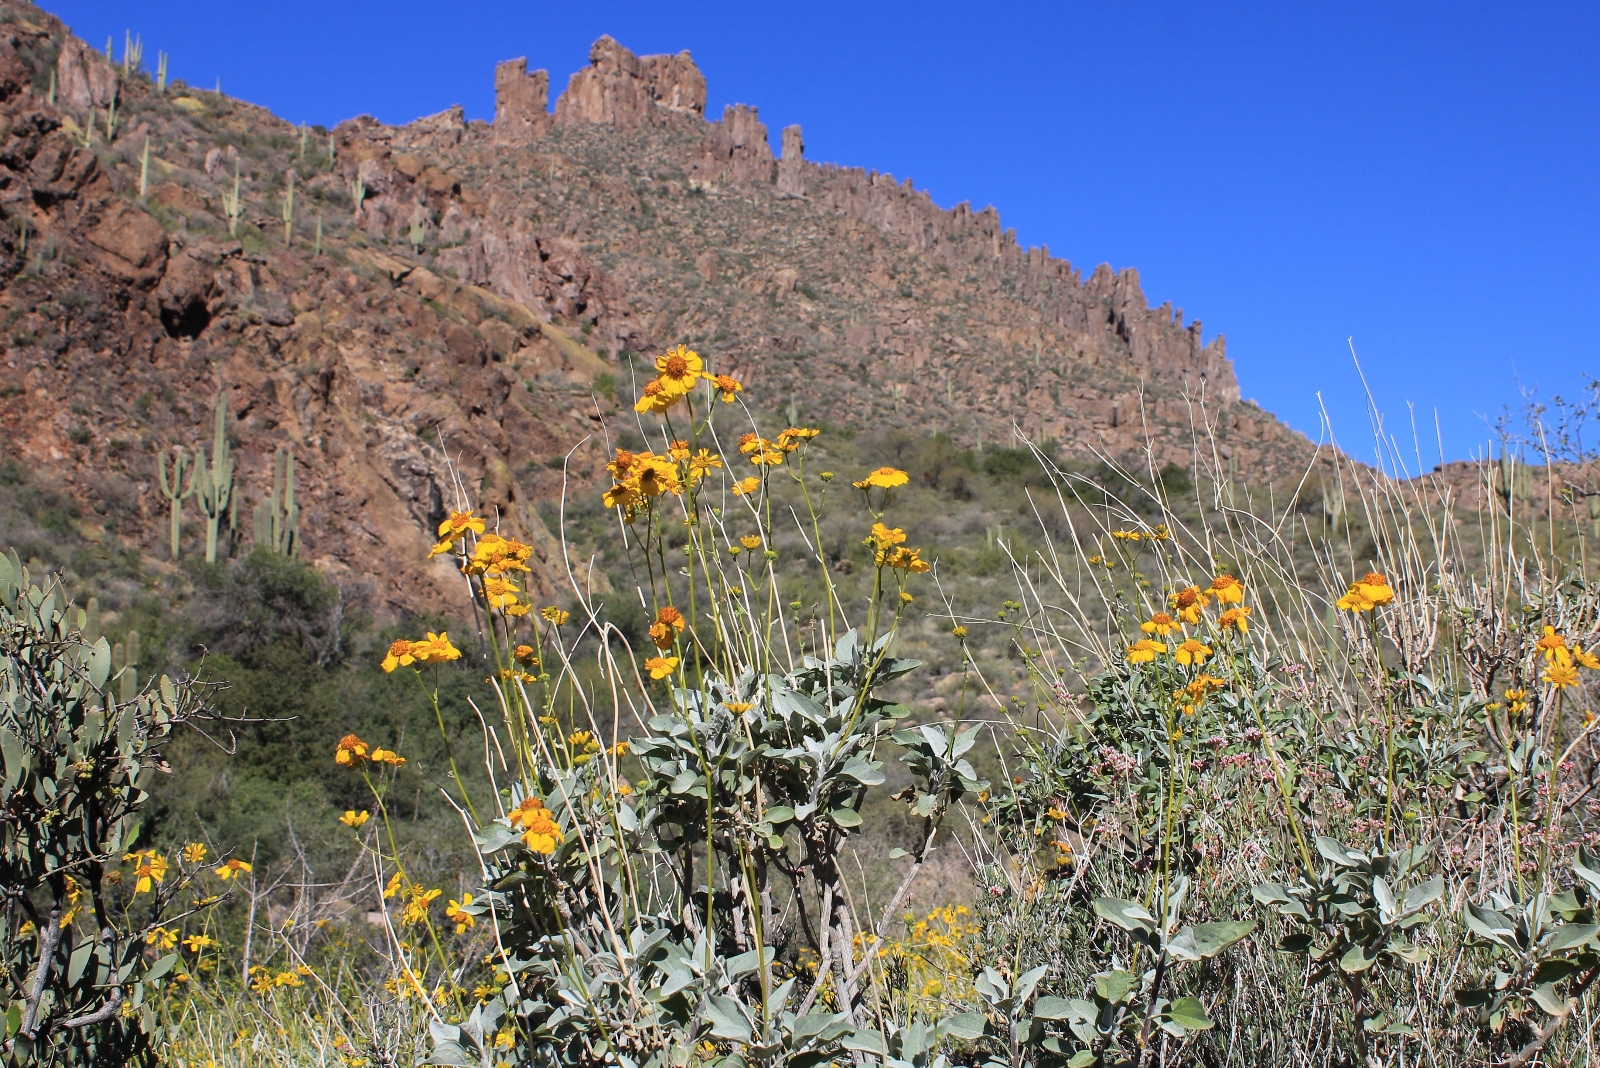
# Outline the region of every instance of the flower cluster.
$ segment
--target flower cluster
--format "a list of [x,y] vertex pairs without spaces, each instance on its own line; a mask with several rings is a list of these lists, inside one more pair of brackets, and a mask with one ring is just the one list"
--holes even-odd
[[162,882],[168,870],[169,864],[165,856],[152,849],[125,854],[123,863],[131,863],[135,865],[133,874],[136,879],[135,893],[152,892],[154,885]]
[[[1158,656],[1170,655],[1178,664],[1187,667],[1198,667],[1214,654],[1214,648],[1195,637],[1183,636],[1184,627],[1199,626],[1204,618],[1201,612],[1215,600],[1218,604],[1232,606],[1221,612],[1212,624],[1216,632],[1224,637],[1231,631],[1246,633],[1251,609],[1243,604],[1245,584],[1232,574],[1218,574],[1206,589],[1191,585],[1171,593],[1168,598],[1170,612],[1157,612],[1140,624],[1140,630],[1147,636],[1132,643],[1124,653],[1125,661],[1134,665],[1154,662]],[[1174,696],[1177,703],[1184,707],[1197,706],[1205,691],[1196,694],[1185,689]],[[1173,646],[1166,639],[1173,636],[1182,637],[1182,641]],[[1197,682],[1212,676],[1200,676]]]
[[366,762],[389,765],[398,768],[403,766],[407,760],[394,752],[380,747],[371,747],[355,734],[347,734],[336,744],[335,763],[341,766],[355,768]]
[[555,820],[554,814],[544,804],[541,798],[530,795],[523,800],[520,805],[508,814],[513,827],[522,832],[523,843],[533,852],[546,855],[553,854],[557,845],[564,841],[564,836]]
[[659,610],[655,621],[648,630],[648,635],[653,644],[659,649],[664,651],[673,645],[678,634],[682,634],[687,624],[680,611],[669,604]]
[[450,641],[447,632],[428,632],[423,640],[398,640],[392,643],[381,665],[384,671],[391,673],[398,667],[416,664],[440,664],[460,658],[462,654]]
[[873,548],[875,567],[888,567],[915,573],[923,573],[930,570],[930,565],[920,557],[920,549],[905,547],[906,533],[900,528],[890,528],[880,521],[874,524],[863,544]]
[[1557,632],[1553,626],[1545,625],[1543,629],[1543,635],[1535,644],[1535,651],[1542,655],[1546,668],[1540,679],[1559,690],[1577,686],[1579,681],[1578,672],[1579,667],[1591,670],[1600,670],[1600,657],[1578,645],[1569,645],[1565,636]]

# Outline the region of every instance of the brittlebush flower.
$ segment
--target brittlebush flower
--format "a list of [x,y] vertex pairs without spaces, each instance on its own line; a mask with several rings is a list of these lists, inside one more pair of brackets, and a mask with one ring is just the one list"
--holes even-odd
[[1125,654],[1126,661],[1131,664],[1153,662],[1157,655],[1164,654],[1169,651],[1167,646],[1163,643],[1149,639],[1142,639],[1130,645]]
[[1215,596],[1219,604],[1243,604],[1244,584],[1237,578],[1228,574],[1223,574],[1215,577],[1207,591]]
[[204,949],[219,944],[216,940],[204,934],[198,934],[187,937],[182,940],[183,945],[193,953],[198,953]]
[[224,881],[235,879],[242,873],[249,873],[253,870],[251,864],[237,859],[230,859],[214,870],[214,874],[220,879]]
[[1231,629],[1237,630],[1241,634],[1249,632],[1248,617],[1253,610],[1247,606],[1240,606],[1231,608],[1221,613],[1217,620],[1218,628],[1224,631]]
[[747,433],[741,436],[739,443],[740,453],[749,457],[752,464],[760,466],[777,466],[783,463],[784,452],[777,444],[754,433]]
[[1593,653],[1575,645],[1571,650],[1572,659],[1581,667],[1592,670],[1600,670],[1600,658]]
[[368,822],[370,818],[370,812],[366,810],[346,810],[339,821],[352,829],[359,828]]
[[1549,666],[1541,678],[1558,690],[1577,686],[1579,682],[1577,668],[1570,664],[1554,663]]
[[1140,624],[1140,629],[1146,634],[1165,637],[1177,630],[1178,622],[1170,615],[1166,613],[1154,613],[1149,621]]
[[658,681],[669,677],[678,666],[680,658],[675,656],[649,658],[645,662],[644,667],[649,673],[651,678]]
[[151,892],[153,885],[162,882],[168,869],[168,862],[165,856],[152,849],[125,854],[123,863],[134,863],[135,867],[133,874],[136,878],[135,893]]
[[761,538],[757,535],[746,535],[741,537],[740,543],[745,549],[754,550],[760,547],[762,543]]
[[542,618],[556,626],[561,626],[567,623],[571,613],[556,606],[548,606],[541,609],[540,614]]
[[733,403],[736,394],[743,391],[743,385],[731,376],[723,374],[718,374],[712,380],[713,388],[721,394],[721,400],[725,403]]
[[448,900],[445,914],[446,919],[456,924],[456,934],[462,934],[468,929],[474,927],[476,922],[476,916],[464,910],[464,906],[471,904],[473,899],[471,894],[464,894],[459,902],[453,899]]
[[531,568],[528,563],[533,551],[531,546],[493,533],[483,535],[478,541],[465,569],[469,574],[488,575],[504,575],[509,572],[517,571],[530,572]]
[[197,842],[185,844],[182,853],[183,860],[190,864],[198,864],[205,861],[207,853],[207,848],[205,844]]
[[485,531],[485,522],[470,511],[452,511],[444,522],[440,524],[437,531],[440,541],[431,548],[429,558],[451,552],[455,548],[455,543],[469,532],[481,534]]
[[519,592],[514,583],[507,579],[500,577],[487,577],[484,581],[484,590],[486,601],[491,608],[505,608],[514,606],[518,603]]
[[1548,665],[1572,666],[1572,654],[1566,643],[1565,637],[1557,632],[1553,626],[1545,625],[1543,629],[1543,635],[1535,644],[1535,649],[1542,654]]
[[920,558],[920,550],[914,548],[898,547],[886,553],[880,550],[877,554],[877,566],[885,566],[914,573],[924,573],[932,569],[930,564]]
[[155,946],[158,952],[165,952],[174,948],[178,940],[178,931],[158,926],[145,935],[145,944]]
[[882,551],[904,543],[907,537],[903,529],[899,528],[888,528],[883,522],[875,522],[864,544],[872,545]]
[[398,666],[409,666],[415,662],[412,648],[414,643],[409,640],[401,640],[393,641],[381,665],[383,670],[387,673],[392,673]]
[[1514,715],[1526,710],[1529,704],[1528,697],[1528,691],[1524,689],[1506,690],[1504,695],[1509,713]]
[[791,427],[780,432],[776,443],[779,449],[785,452],[792,452],[806,442],[819,435],[821,431],[815,428]]
[[1188,624],[1194,625],[1199,622],[1200,612],[1209,602],[1209,597],[1196,586],[1190,586],[1169,595],[1169,606],[1176,611],[1179,619]]
[[555,821],[553,813],[545,806],[541,798],[529,795],[509,815],[510,822],[515,829],[523,832],[522,841],[533,852],[545,855],[553,854],[557,845],[564,840],[564,835]]
[[722,458],[712,453],[707,449],[700,449],[695,455],[688,460],[691,482],[696,482],[704,478],[714,469],[719,469],[724,466]]
[[740,715],[748,711],[753,707],[751,703],[742,701],[725,701],[722,705],[735,715]]
[[863,489],[874,487],[887,489],[905,485],[910,480],[907,472],[888,466],[884,466],[870,473],[862,480],[853,483],[854,488]]
[[532,646],[525,644],[521,644],[516,646],[513,652],[513,657],[518,660],[531,661],[537,662],[538,658],[538,651]]
[[400,918],[402,925],[414,925],[426,921],[432,902],[442,895],[442,889],[426,889],[414,886],[409,889],[409,897],[402,910]]
[[732,484],[732,492],[736,495],[746,495],[754,493],[757,489],[760,483],[758,478],[753,475],[742,480],[737,481]]
[[424,640],[413,643],[412,654],[418,662],[436,664],[457,660],[463,655],[449,640],[447,632],[428,632]]
[[397,768],[401,767],[406,763],[406,759],[392,751],[379,747],[373,750],[370,759],[375,763],[390,765]]
[[1361,579],[1351,584],[1346,593],[1336,601],[1336,606],[1343,610],[1357,612],[1367,612],[1393,600],[1394,594],[1386,577],[1375,572],[1370,572]]
[[369,758],[370,747],[356,735],[348,734],[339,740],[336,747],[335,762],[341,766],[354,767]]
[[642,395],[634,406],[636,412],[645,413],[664,414],[682,398],[682,394],[674,394],[667,390],[661,381],[653,379],[645,384]]
[[1212,655],[1213,650],[1197,640],[1191,638],[1179,645],[1173,654],[1178,663],[1185,666],[1198,665],[1204,663],[1205,659]]
[[704,364],[699,354],[680,344],[674,349],[669,350],[655,361],[659,381],[664,391],[678,397],[686,395],[691,391],[695,383],[704,373]]

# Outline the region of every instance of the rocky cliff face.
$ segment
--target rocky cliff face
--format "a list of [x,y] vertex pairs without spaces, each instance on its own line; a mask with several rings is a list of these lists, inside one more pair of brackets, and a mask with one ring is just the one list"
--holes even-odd
[[638,57],[603,37],[550,114],[547,75],[516,59],[497,67],[495,122],[468,122],[456,107],[399,128],[357,118],[330,132],[301,130],[243,102],[173,84],[162,94],[141,74],[127,75],[29,4],[0,3],[0,419],[10,461],[82,504],[79,533],[161,555],[165,501],[153,483],[156,452],[199,442],[217,396],[229,408],[245,517],[268,488],[276,450],[294,448],[306,555],[330,572],[374,581],[386,612],[427,611],[458,600],[457,578],[444,563],[422,564],[431,525],[459,498],[488,508],[541,552],[546,581],[563,566],[536,506],[573,480],[585,494],[603,474],[602,424],[632,392],[633,358],[685,340],[749,381],[755,401],[839,426],[944,430],[966,444],[1010,442],[1014,427],[1073,451],[1132,455],[1150,439],[1159,461],[1190,462],[1194,424],[1213,425],[1231,463],[1286,475],[1311,446],[1239,397],[1221,337],[1203,345],[1199,322],[1146,302],[1135,270],[1079,272],[1043,249],[1021,249],[993,209],[940,208],[907,180],[805,160],[801,128],[786,128],[777,160],[755,109],[737,104],[707,123],[705,81],[688,55]]

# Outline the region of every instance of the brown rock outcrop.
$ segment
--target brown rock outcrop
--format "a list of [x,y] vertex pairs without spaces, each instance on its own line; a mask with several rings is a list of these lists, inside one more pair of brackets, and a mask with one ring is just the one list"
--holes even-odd
[[699,157],[692,163],[690,173],[703,180],[769,183],[773,179],[775,167],[766,127],[759,120],[757,109],[740,104],[726,106],[722,120],[709,124],[701,144]]
[[103,55],[91,49],[81,40],[69,38],[63,45],[57,60],[57,104],[70,112],[107,107],[118,98],[120,79],[115,69]]
[[703,119],[707,93],[704,77],[686,50],[675,55],[636,56],[609,36],[602,36],[590,49],[590,66],[573,74],[554,111],[557,123],[597,123],[629,128],[662,124],[675,116]]
[[781,157],[778,166],[777,189],[779,196],[801,198],[806,194],[803,161],[804,144],[801,126],[792,124],[782,130]]
[[552,120],[548,111],[549,74],[545,69],[527,72],[527,61],[525,57],[498,63],[495,72],[496,105],[493,126],[495,141],[504,144],[526,144],[539,137]]

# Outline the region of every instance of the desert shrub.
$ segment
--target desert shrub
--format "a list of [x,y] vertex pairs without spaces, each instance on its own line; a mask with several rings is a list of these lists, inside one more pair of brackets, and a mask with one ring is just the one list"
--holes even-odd
[[[294,627],[228,665],[272,712],[272,682],[321,692],[275,776],[301,780],[294,819],[325,803],[344,852],[283,837],[281,875],[204,929],[224,943],[208,973],[195,959],[188,992],[163,999],[179,1063],[238,1062],[241,1031],[255,1060],[435,1063],[644,1066],[822,1064],[1065,1066],[1584,1063],[1600,966],[1593,700],[1600,607],[1578,556],[1501,510],[1466,517],[1443,482],[1401,482],[1342,461],[1317,477],[1340,481],[1315,525],[1298,494],[1263,501],[1217,471],[1064,463],[1042,448],[963,453],[939,438],[867,433],[847,442],[797,426],[766,440],[683,353],[647,390],[602,502],[567,509],[569,528],[613,554],[615,593],[530,602],[526,546],[492,534],[460,499],[438,537],[471,582],[482,647],[418,627],[346,669],[367,697],[331,685]],[[942,867],[961,869],[965,901],[920,900]],[[957,470],[982,507],[948,515]],[[931,545],[983,533],[983,548],[945,552],[935,572]],[[253,786],[235,791],[247,807],[270,796]]]
[[203,913],[212,902],[191,900],[207,851],[197,846],[169,863],[165,854],[145,847],[139,835],[152,774],[165,769],[164,751],[175,729],[209,718],[205,684],[166,677],[139,690],[131,675],[113,675],[111,648],[105,639],[84,640],[85,613],[70,604],[58,583],[34,584],[15,553],[0,559],[0,744],[5,766],[0,798],[0,885],[4,887],[5,1056],[11,1064],[155,1063],[158,996],[180,967],[176,933],[166,926],[175,913]]

